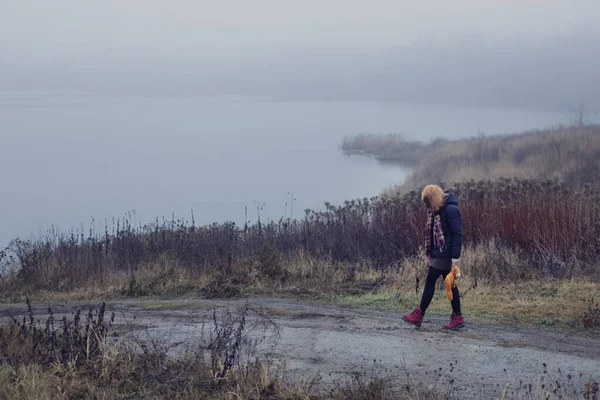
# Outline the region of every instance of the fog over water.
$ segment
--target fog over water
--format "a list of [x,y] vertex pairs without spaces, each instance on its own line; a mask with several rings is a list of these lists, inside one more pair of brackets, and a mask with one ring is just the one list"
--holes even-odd
[[401,182],[406,171],[362,157],[345,157],[338,148],[345,134],[402,132],[412,139],[452,138],[544,128],[567,120],[573,109],[582,104],[593,118],[600,109],[600,2],[592,1],[527,0],[479,3],[473,0],[417,2],[382,0],[361,1],[189,0],[145,0],[85,2],[71,0],[0,2],[0,205],[0,248],[17,235],[26,236],[54,224],[65,230],[83,225],[87,231],[93,216],[98,226],[135,208],[136,222],[152,222],[155,217],[188,216],[193,208],[197,224],[229,220],[243,223],[246,205],[249,219],[256,220],[255,202],[266,203],[261,216],[274,219],[291,214],[289,192],[295,193],[294,216],[302,216],[304,208],[319,208],[324,203],[375,195],[388,185]]

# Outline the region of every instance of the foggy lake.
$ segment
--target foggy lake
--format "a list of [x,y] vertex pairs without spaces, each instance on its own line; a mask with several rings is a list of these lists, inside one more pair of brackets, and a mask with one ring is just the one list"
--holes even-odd
[[0,94],[0,166],[2,173],[0,224],[0,248],[17,236],[26,237],[54,225],[65,231],[82,224],[87,231],[93,216],[97,228],[134,209],[136,223],[150,223],[158,217],[190,219],[192,208],[197,225],[230,220],[243,225],[246,206],[249,220],[256,221],[256,204],[264,204],[261,218],[276,219],[292,215],[291,192],[294,196],[293,217],[302,217],[305,208],[320,209],[325,201],[336,204],[348,199],[374,196],[387,186],[403,182],[406,171],[363,157],[342,155],[339,146],[344,136],[360,133],[403,133],[410,139],[426,141],[435,137],[456,138],[484,134],[507,133],[551,126],[564,121],[564,114],[520,109],[494,108],[417,107],[395,102],[281,102],[250,99],[177,97],[129,97],[81,96],[16,92]]

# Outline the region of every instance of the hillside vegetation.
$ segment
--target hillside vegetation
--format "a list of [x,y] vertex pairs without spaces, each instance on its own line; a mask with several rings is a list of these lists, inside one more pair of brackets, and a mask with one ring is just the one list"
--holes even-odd
[[[127,219],[118,221],[111,227],[107,226],[99,232],[79,230],[63,233],[54,230],[30,240],[16,239],[0,255],[0,270],[5,269],[5,278],[0,279],[0,289],[29,293],[40,290],[70,291],[93,282],[104,285],[126,277],[128,284],[120,280],[124,293],[132,296],[159,293],[169,282],[186,292],[189,280],[203,280],[202,294],[209,296],[235,295],[241,290],[262,281],[272,288],[290,285],[306,291],[310,288],[321,288],[320,292],[361,284],[357,278],[361,272],[398,270],[408,260],[418,261],[423,254],[423,229],[426,213],[417,190],[398,197],[355,200],[336,206],[327,203],[323,211],[307,210],[304,219],[264,223],[260,221],[242,226],[231,223],[196,226],[180,220],[133,227]],[[598,279],[595,270],[600,239],[600,190],[594,187],[576,189],[553,181],[504,179],[457,184],[453,188],[460,202],[464,226],[465,254],[475,254],[475,248],[483,246],[482,259],[464,265],[470,277],[484,281],[513,281],[534,277],[586,277]],[[145,282],[144,272],[150,268],[161,272]]]
[[539,130],[510,135],[482,136],[453,141],[438,139],[428,143],[414,142],[397,135],[360,135],[345,138],[341,147],[346,153],[371,155],[384,162],[396,163],[413,169],[412,173],[404,184],[395,190],[405,191],[429,183],[443,183],[448,184],[473,180],[482,180],[504,178],[537,179],[545,180],[556,179],[572,187],[580,188],[587,184],[595,184],[600,182],[600,125],[585,125],[544,130]]

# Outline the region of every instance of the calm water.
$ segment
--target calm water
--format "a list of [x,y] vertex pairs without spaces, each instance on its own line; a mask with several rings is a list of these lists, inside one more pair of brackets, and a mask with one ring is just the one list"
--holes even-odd
[[277,219],[290,212],[288,191],[295,193],[294,216],[301,216],[305,208],[320,208],[325,201],[339,203],[346,199],[377,195],[385,186],[403,181],[404,171],[361,157],[345,157],[338,149],[344,134],[396,132],[421,141],[440,136],[452,138],[476,135],[479,130],[487,134],[513,132],[550,126],[564,119],[562,114],[510,109],[475,109],[432,107],[410,107],[396,103],[318,102],[272,102],[185,98],[118,98],[0,93],[0,169],[3,175],[0,190],[0,247],[16,236],[27,236],[53,224],[65,230],[83,223],[87,230],[93,216],[97,225],[135,209],[137,222],[152,222],[155,217],[188,216],[193,208],[197,223],[232,220],[243,224],[245,205],[251,220],[256,220],[255,202],[266,203],[261,215],[266,218]]

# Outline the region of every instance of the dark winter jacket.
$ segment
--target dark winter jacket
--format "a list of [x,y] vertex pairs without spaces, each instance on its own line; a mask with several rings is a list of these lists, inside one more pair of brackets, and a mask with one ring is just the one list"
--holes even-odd
[[455,196],[452,192],[448,192],[445,200],[445,204],[439,211],[442,227],[447,245],[445,251],[442,251],[434,245],[434,241],[431,239],[431,258],[455,259],[459,259],[461,255],[462,241],[462,221],[460,212],[457,206],[458,202]]

